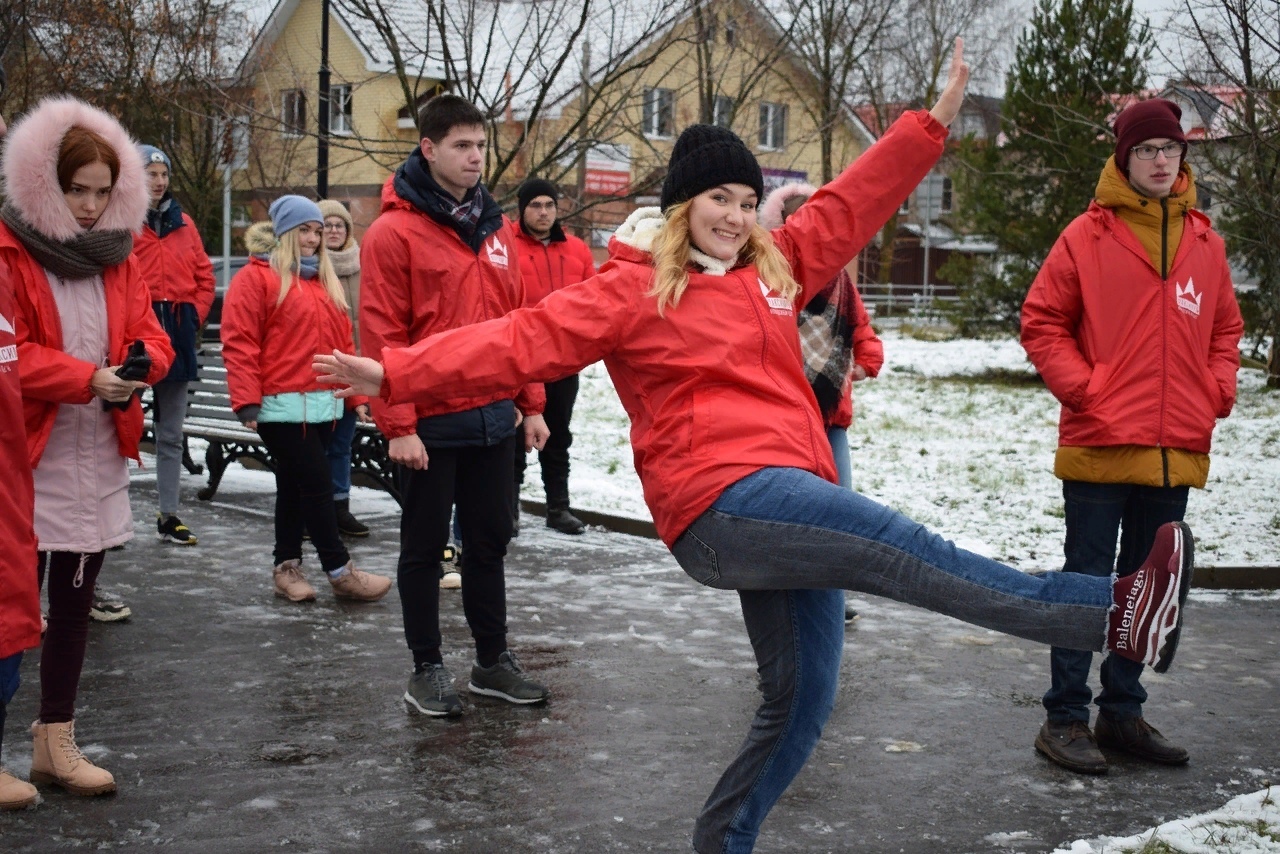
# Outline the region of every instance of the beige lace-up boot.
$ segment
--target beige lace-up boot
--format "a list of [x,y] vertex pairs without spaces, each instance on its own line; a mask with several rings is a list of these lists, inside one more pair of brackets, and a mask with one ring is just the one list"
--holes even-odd
[[113,792],[117,789],[113,776],[107,771],[93,764],[79,749],[75,740],[74,721],[45,724],[37,721],[32,724],[33,754],[30,778],[34,783],[53,783],[76,795],[91,796]]
[[387,594],[392,585],[392,578],[366,572],[355,567],[353,562],[349,562],[344,573],[339,578],[330,580],[336,597],[361,601],[377,601]]
[[27,807],[36,803],[38,796],[36,788],[5,770],[0,768],[0,810],[15,810]]
[[301,568],[301,560],[293,559],[284,562],[273,569],[273,577],[275,594],[295,602],[312,601],[316,599],[316,592],[303,575]]

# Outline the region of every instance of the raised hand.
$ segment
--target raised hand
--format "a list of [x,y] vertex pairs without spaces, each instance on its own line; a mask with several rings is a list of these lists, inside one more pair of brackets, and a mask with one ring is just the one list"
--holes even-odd
[[964,98],[964,93],[970,71],[968,64],[964,60],[963,53],[964,41],[962,37],[956,37],[947,83],[937,101],[930,111],[931,115],[941,124],[948,127],[958,114]]
[[318,354],[314,357],[312,366],[321,382],[339,387],[335,392],[335,397],[342,398],[357,396],[376,397],[380,395],[384,374],[383,366],[374,359],[350,355],[334,350],[332,355]]

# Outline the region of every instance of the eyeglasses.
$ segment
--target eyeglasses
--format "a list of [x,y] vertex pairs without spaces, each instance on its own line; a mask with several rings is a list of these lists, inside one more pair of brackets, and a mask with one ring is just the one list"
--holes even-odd
[[1159,153],[1163,153],[1167,160],[1172,160],[1181,158],[1185,152],[1186,143],[1176,142],[1171,142],[1161,146],[1157,146],[1141,144],[1131,148],[1131,153],[1141,160],[1154,160]]
[[326,231],[345,231],[347,226],[343,223],[325,223],[322,228]]

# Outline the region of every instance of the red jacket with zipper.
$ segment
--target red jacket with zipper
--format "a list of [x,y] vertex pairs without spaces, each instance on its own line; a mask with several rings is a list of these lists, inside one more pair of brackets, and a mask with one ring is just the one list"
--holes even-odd
[[8,266],[0,257],[0,482],[5,486],[0,492],[0,588],[0,660],[38,645],[40,641],[40,607],[37,577],[37,542],[33,528],[34,497],[32,471],[28,460],[15,329],[15,310]]
[[1208,218],[1193,209],[1187,215],[1180,244],[1164,280],[1132,230],[1110,209],[1094,204],[1064,230],[1041,268],[1022,308],[1022,344],[1050,390],[1061,403],[1060,444],[1068,446],[1139,445],[1208,453],[1216,418],[1226,417],[1234,406],[1242,323],[1221,238],[1211,228]]
[[513,229],[520,258],[520,270],[526,293],[526,305],[535,305],[551,293],[564,287],[595,275],[596,269],[591,251],[584,241],[572,235],[566,234],[557,224],[556,229],[563,239],[552,239],[547,243],[526,233],[520,225]]
[[[232,409],[238,411],[246,405],[262,405],[263,396],[324,390],[332,388],[320,384],[312,367],[314,354],[338,351],[354,353],[351,321],[347,313],[332,301],[320,280],[294,276],[285,300],[277,305],[282,279],[266,260],[254,255],[230,282],[224,302],[220,332]],[[348,398],[347,409],[366,402],[364,398]]]
[[151,227],[145,225],[135,238],[134,253],[139,262],[140,270],[147,282],[153,302],[187,303],[195,305],[200,325],[206,320],[215,296],[215,281],[210,260],[204,249],[199,232],[190,216],[183,214],[184,227],[178,228],[161,238]]
[[[437,333],[501,317],[527,304],[512,227],[505,217],[502,227],[486,239],[479,253],[472,251],[453,229],[443,226],[395,193],[393,176],[383,187],[381,212],[364,236],[361,246],[362,291],[360,313],[362,350],[375,356],[386,347],[406,347]],[[540,383],[526,385],[518,379],[505,386],[480,390],[464,386],[454,389],[452,397],[391,406],[379,398],[370,402],[374,420],[388,440],[416,433],[417,419],[476,408],[510,398],[524,415],[542,414],[546,396]],[[483,354],[486,360],[499,354]]]
[[[885,361],[883,342],[875,332],[868,312],[857,288],[848,274],[844,271],[848,289],[847,298],[852,300],[853,315],[855,322],[853,338],[853,364],[860,366],[865,370],[868,378],[877,377]],[[826,421],[827,426],[847,429],[853,424],[853,381],[851,372],[845,382],[839,405]]]
[[[95,371],[102,367],[74,358],[63,351],[61,324],[57,308],[45,271],[6,226],[0,223],[0,259],[8,264],[16,302],[16,328],[29,462],[33,469],[37,466],[48,441],[60,403],[84,404],[95,398],[89,385]],[[174,356],[170,343],[152,311],[150,294],[133,255],[103,273],[111,365],[121,365],[133,340],[142,340],[153,363],[145,382],[154,384],[166,375]],[[138,461],[138,445],[143,427],[142,407],[136,395],[125,410],[112,409],[120,456]]]
[[[631,422],[631,446],[647,502],[661,538],[669,545],[731,484],[764,467],[797,467],[834,482],[836,475],[817,404],[802,368],[794,306],[762,282],[754,266],[740,266],[721,276],[694,271],[679,305],[659,316],[655,298],[648,295],[654,273],[649,254],[614,237],[610,259],[592,279],[560,289],[535,306],[471,328],[452,330],[405,349],[385,348],[386,392],[392,402],[445,400],[464,389],[491,391],[524,381],[561,377],[603,358]],[[905,115],[883,137],[771,234],[798,281],[825,284],[868,242],[940,155],[946,130],[924,111]],[[818,289],[812,286],[798,297],[800,304]]]

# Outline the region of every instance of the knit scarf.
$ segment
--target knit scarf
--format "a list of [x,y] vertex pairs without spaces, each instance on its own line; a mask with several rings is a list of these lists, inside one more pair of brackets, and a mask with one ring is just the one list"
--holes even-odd
[[133,251],[133,234],[126,229],[97,231],[90,229],[66,241],[55,240],[38,231],[26,221],[11,203],[6,202],[0,210],[0,217],[40,265],[60,277],[68,279],[88,279],[102,274],[105,269],[123,263]]
[[824,420],[830,418],[841,402],[844,386],[852,366],[853,337],[856,323],[854,301],[850,292],[853,285],[848,273],[843,271],[825,285],[797,314],[797,320],[805,373],[819,404]]
[[328,249],[327,252],[335,272],[340,277],[350,276],[360,272],[360,251],[358,243],[350,240],[348,248],[339,250]]
[[414,149],[394,175],[393,185],[397,195],[429,214],[438,213],[448,219],[466,243],[471,244],[486,205],[486,194],[479,185],[470,189],[461,203],[441,187],[432,176],[420,149]]

